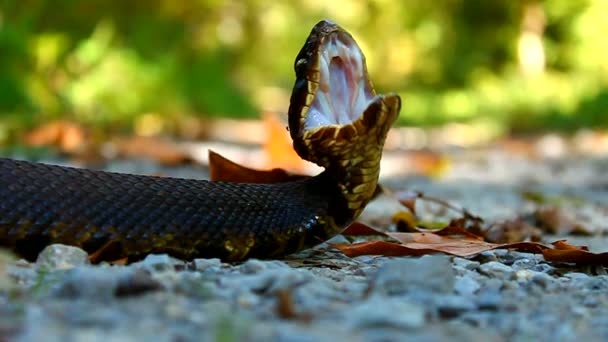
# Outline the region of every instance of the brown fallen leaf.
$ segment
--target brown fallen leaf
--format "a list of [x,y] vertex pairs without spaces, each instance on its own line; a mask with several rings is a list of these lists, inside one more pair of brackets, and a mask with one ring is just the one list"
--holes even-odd
[[270,170],[258,170],[246,167],[232,161],[211,150],[208,151],[209,158],[210,180],[215,181],[219,181],[243,183],[279,183],[293,181],[307,178],[310,176],[297,174],[292,174],[282,169],[278,168]]
[[569,234],[590,235],[590,232],[581,224],[577,222],[570,216],[561,209],[556,207],[546,207],[544,208],[540,208],[535,211],[533,215],[536,225],[545,231],[553,234],[564,235]]
[[268,167],[276,167],[291,170],[298,172],[302,172],[306,170],[308,163],[301,158],[293,149],[290,135],[286,128],[286,124],[280,120],[276,113],[272,112],[265,112],[263,115],[263,122],[266,133],[266,140],[264,144],[264,150],[268,158],[267,163]]
[[600,253],[595,253],[589,252],[587,246],[577,246],[569,244],[566,240],[559,240],[551,244],[556,248],[552,249],[543,250],[542,253],[546,261],[562,262],[580,264],[594,264],[608,266],[608,252]]
[[[505,244],[495,244],[476,239],[468,238],[454,238],[447,236],[441,236],[431,233],[388,233],[395,238],[399,238],[401,243],[382,241],[371,241],[353,244],[332,244],[350,258],[361,255],[407,256],[416,256],[429,254],[440,253],[463,257],[468,257],[476,255],[484,251],[501,248],[512,249],[525,252],[536,253],[540,253],[545,249],[551,248],[542,244],[533,242],[524,242]],[[396,234],[410,234],[400,236]]]
[[170,141],[159,138],[138,136],[131,137],[113,138],[112,145],[115,150],[117,155],[122,157],[129,158],[135,157],[148,159],[156,161],[164,165],[176,165],[187,164],[193,162],[192,157],[183,149],[178,145]]
[[512,219],[494,223],[489,229],[483,232],[483,235],[487,241],[497,243],[508,243],[528,240],[538,242],[541,238],[541,231],[537,228],[531,225],[522,218],[515,218],[517,219]]
[[493,243],[484,241],[482,237],[474,234],[462,227],[450,225],[438,231],[426,230],[418,228],[418,232],[409,233],[397,232],[383,232],[359,223],[347,229],[342,234],[349,235],[379,235],[394,238],[397,242],[376,240],[352,244],[331,244],[349,257],[354,257],[362,255],[403,256],[416,256],[439,253],[463,257],[471,257],[484,251],[496,249],[511,249],[523,252],[534,253],[542,253],[547,261],[558,262],[564,262],[580,264],[595,264],[608,265],[608,253],[590,253],[585,246],[574,246],[562,240],[553,243],[553,247],[536,242]]
[[87,149],[87,145],[89,141],[89,132],[82,126],[78,123],[66,120],[56,120],[44,124],[27,133],[24,138],[24,142],[28,145],[33,146],[56,146],[61,152],[71,154],[77,154]]
[[381,235],[385,235],[386,233],[382,231],[378,230],[358,221],[355,221],[344,230],[342,232],[343,235],[358,236]]
[[344,254],[349,257],[356,257],[362,255],[371,255],[394,256],[417,256],[434,253],[434,251],[428,250],[421,250],[413,249],[401,244],[387,241],[374,240],[370,241],[352,244],[332,244],[332,246],[340,250]]
[[120,243],[116,240],[110,240],[97,249],[93,252],[89,254],[88,258],[91,263],[96,264],[102,261],[107,260],[111,260],[117,264],[122,264],[122,259],[125,259],[125,265],[127,260],[120,253]]

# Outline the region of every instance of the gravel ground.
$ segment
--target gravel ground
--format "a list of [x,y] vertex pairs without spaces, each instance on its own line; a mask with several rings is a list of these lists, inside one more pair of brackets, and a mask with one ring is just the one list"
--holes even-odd
[[[5,254],[0,262],[0,335],[18,341],[120,341],[143,340],[166,341],[381,341],[403,340],[428,341],[444,340],[469,341],[608,341],[608,276],[604,267],[546,263],[541,256],[504,250],[488,251],[470,259],[440,255],[417,257],[347,257],[324,244],[281,260],[251,260],[238,264],[225,264],[216,259],[201,259],[185,262],[163,255],[151,255],[139,262],[126,266],[90,265],[84,252],[76,248],[59,245],[48,246],[35,263],[12,261]],[[458,154],[452,156],[450,169],[439,179],[412,177],[383,179],[383,185],[392,190],[417,190],[465,207],[488,221],[513,218],[539,206],[522,196],[523,190],[560,200],[559,207],[589,231],[591,236],[567,238],[591,246],[592,250],[607,251],[608,211],[608,160],[599,158],[534,159],[514,156],[498,151],[478,155]],[[397,209],[388,199],[380,199],[371,205],[363,216],[366,221],[381,221]],[[108,169],[142,173],[157,173],[159,169],[148,163],[117,162],[109,165]],[[425,206],[420,212],[431,220],[440,220],[443,214]],[[197,169],[179,169],[177,175],[192,176]],[[346,242],[346,238],[338,235],[332,242]]]

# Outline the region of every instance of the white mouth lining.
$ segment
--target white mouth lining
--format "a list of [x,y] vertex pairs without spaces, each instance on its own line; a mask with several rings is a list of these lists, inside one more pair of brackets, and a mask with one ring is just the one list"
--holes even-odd
[[333,34],[327,38],[319,59],[320,80],[318,90],[306,116],[304,130],[313,129],[321,126],[334,125],[345,125],[353,122],[363,113],[374,97],[373,91],[369,88],[365,73],[365,63],[363,54],[355,42],[349,37],[345,39],[340,34]]

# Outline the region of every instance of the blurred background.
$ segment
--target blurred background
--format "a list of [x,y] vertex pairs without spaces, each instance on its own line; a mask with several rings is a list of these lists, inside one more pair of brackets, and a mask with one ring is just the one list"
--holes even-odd
[[465,143],[486,142],[504,136],[556,131],[566,134],[590,130],[594,132],[608,128],[608,47],[604,36],[608,29],[608,2],[603,0],[489,1],[446,0],[442,1],[338,0],[263,1],[255,0],[214,1],[134,0],[129,1],[86,0],[3,0],[0,4],[0,145],[15,146],[42,140],[35,129],[50,123],[66,130],[77,126],[76,137],[85,126],[87,138],[93,140],[116,134],[151,137],[162,136],[185,139],[213,138],[223,125],[213,124],[228,119],[256,120],[271,112],[284,121],[294,80],[293,61],[313,25],[324,17],[339,23],[355,37],[367,57],[369,71],[378,92],[398,92],[405,100],[399,126],[420,128],[455,127]]

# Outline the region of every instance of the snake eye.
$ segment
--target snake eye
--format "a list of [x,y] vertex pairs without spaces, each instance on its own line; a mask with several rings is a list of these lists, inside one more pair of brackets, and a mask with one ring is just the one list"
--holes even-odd
[[302,68],[306,66],[307,64],[307,62],[305,58],[301,58],[296,61],[295,66],[294,68],[296,72],[300,72]]

